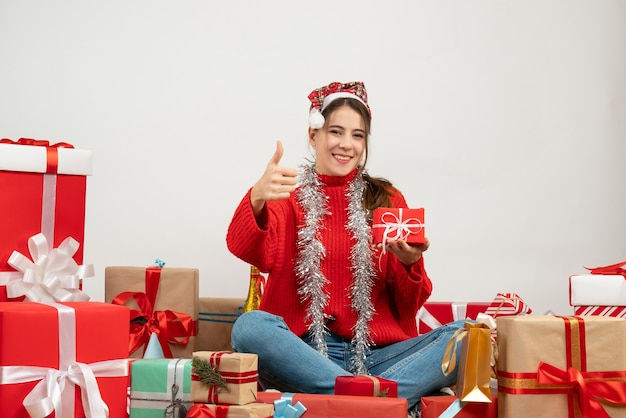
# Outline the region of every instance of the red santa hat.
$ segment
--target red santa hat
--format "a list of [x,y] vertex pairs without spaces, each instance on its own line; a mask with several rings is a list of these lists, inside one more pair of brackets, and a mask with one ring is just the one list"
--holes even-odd
[[371,111],[367,102],[367,93],[363,82],[358,81],[346,83],[334,82],[327,85],[316,89],[311,92],[308,97],[311,102],[309,117],[309,126],[314,129],[318,129],[324,126],[325,120],[321,112],[333,101],[338,98],[349,97],[356,99],[363,103],[371,116]]

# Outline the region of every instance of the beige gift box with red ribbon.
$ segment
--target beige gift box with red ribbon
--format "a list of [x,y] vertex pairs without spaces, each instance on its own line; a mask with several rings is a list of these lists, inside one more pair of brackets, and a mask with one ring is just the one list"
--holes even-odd
[[528,417],[575,418],[600,417],[626,417],[626,352],[623,345],[626,340],[626,319],[605,317],[566,317],[524,315],[498,318],[498,357],[497,361],[498,397],[498,415],[506,418]]
[[255,402],[257,398],[258,386],[258,358],[257,354],[245,353],[202,351],[197,351],[193,353],[192,364],[190,401],[197,403],[243,405]]
[[105,302],[122,304],[131,308],[131,346],[129,350],[131,357],[141,358],[152,333],[157,333],[166,358],[190,358],[195,348],[199,300],[199,270],[194,268],[162,267],[107,266],[105,270]]

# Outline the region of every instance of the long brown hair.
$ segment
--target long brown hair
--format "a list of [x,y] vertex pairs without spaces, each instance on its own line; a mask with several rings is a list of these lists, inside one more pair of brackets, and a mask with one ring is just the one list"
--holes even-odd
[[369,111],[359,100],[348,97],[335,99],[321,112],[327,120],[334,111],[341,107],[346,106],[354,110],[361,115],[365,125],[365,130],[367,135],[365,145],[365,157],[362,164],[359,168],[366,183],[363,199],[363,206],[368,220],[371,224],[373,210],[379,207],[391,207],[391,196],[397,191],[390,181],[384,178],[370,176],[365,169],[368,156],[369,146],[369,138],[371,127],[371,117]]

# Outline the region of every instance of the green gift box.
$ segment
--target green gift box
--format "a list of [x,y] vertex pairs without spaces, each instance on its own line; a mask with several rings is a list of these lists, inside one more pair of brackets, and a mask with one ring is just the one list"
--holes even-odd
[[162,418],[166,416],[179,416],[179,412],[183,409],[187,410],[193,405],[190,401],[191,373],[191,359],[139,359],[132,362],[131,371],[130,418]]

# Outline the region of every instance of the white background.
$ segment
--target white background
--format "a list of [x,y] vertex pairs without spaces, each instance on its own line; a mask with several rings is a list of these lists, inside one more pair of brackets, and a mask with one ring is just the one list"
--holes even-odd
[[161,257],[169,267],[199,267],[202,296],[246,297],[248,266],[231,255],[224,244],[229,219],[242,196],[261,174],[279,138],[285,145],[284,165],[297,166],[309,153],[306,136],[309,91],[331,81],[365,81],[374,115],[369,171],[392,180],[404,193],[410,206],[426,208],[427,233],[433,245],[424,258],[435,288],[431,300],[490,301],[497,292],[516,292],[538,313],[569,314],[568,277],[591,267],[626,261],[626,205],[624,197],[626,170],[626,4],[623,0],[425,1],[243,1],[179,0],[41,1],[1,0],[0,5],[0,136],[13,139],[24,137],[68,142],[94,152],[94,173],[88,180],[85,262],[95,264],[97,277],[86,280],[85,289],[96,301],[104,298],[104,267],[111,265],[148,265]]

